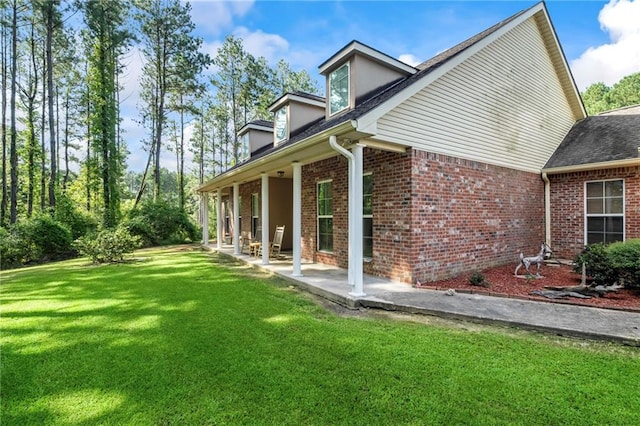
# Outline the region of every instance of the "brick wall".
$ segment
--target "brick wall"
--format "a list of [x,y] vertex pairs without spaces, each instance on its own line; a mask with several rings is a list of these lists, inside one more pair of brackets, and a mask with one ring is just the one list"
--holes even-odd
[[413,178],[411,192],[412,242],[410,246],[414,279],[427,281],[440,279],[477,269],[515,262],[520,251],[530,254],[537,253],[544,238],[544,185],[539,175],[417,150],[412,150],[412,172]]
[[[363,264],[366,273],[408,282],[436,280],[475,270],[516,261],[519,251],[534,255],[544,239],[544,187],[539,175],[415,150],[403,154],[364,149],[364,173],[371,172],[373,184],[373,221],[374,237],[373,258]],[[305,259],[347,268],[348,235],[347,160],[341,157],[333,158],[303,166],[302,205],[302,252]],[[332,254],[316,252],[316,182],[330,179],[333,183],[334,250]]]
[[604,170],[569,173],[553,175],[549,176],[551,192],[551,244],[556,256],[571,259],[583,249],[585,241],[584,236],[584,182],[589,181],[616,179],[625,179],[625,238],[640,238],[640,167],[630,167]]

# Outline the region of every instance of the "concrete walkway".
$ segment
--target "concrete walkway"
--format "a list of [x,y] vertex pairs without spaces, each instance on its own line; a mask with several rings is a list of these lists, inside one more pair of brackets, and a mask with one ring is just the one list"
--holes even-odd
[[299,288],[351,308],[365,307],[416,314],[420,314],[485,323],[506,325],[547,332],[560,335],[617,342],[640,347],[640,313],[554,303],[523,300],[472,294],[460,293],[450,296],[443,291],[414,288],[407,284],[387,280],[367,275],[363,276],[365,296],[355,298],[349,295],[351,288],[347,282],[347,270],[321,264],[303,263],[302,268],[303,277],[292,277],[292,260],[274,260],[268,265],[262,265],[261,260],[244,254],[234,255],[232,246],[225,246],[219,251],[286,279]]

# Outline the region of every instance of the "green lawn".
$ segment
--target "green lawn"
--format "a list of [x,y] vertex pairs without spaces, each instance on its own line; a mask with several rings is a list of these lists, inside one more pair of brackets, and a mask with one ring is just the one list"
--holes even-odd
[[383,319],[340,317],[317,306],[279,279],[269,278],[244,265],[191,248],[177,247],[137,252],[135,262],[97,267],[80,260],[1,272],[1,425],[55,424],[455,424],[640,424],[640,350],[612,345],[583,343],[490,328],[470,331],[460,328]]

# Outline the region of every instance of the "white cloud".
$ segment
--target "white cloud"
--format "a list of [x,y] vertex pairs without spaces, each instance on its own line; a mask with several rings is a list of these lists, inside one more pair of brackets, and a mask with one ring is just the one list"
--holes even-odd
[[418,58],[411,54],[407,53],[405,54],[401,54],[398,58],[400,61],[415,67],[417,65],[423,62]]
[[191,3],[192,7],[192,19],[199,31],[211,34],[219,34],[232,25],[235,17],[241,17],[248,13],[250,9],[254,6],[254,0],[231,1],[209,0],[196,0]]
[[246,51],[257,57],[262,56],[266,58],[269,63],[274,63],[283,57],[289,48],[289,42],[280,35],[266,33],[261,30],[251,31],[244,27],[238,27],[233,31],[235,35],[243,40],[243,45]]
[[599,19],[601,29],[609,34],[611,43],[588,48],[578,59],[571,62],[571,68],[579,89],[583,90],[590,85],[597,82],[603,82],[610,86],[617,82],[624,76],[640,71],[640,0],[612,0],[600,10]]

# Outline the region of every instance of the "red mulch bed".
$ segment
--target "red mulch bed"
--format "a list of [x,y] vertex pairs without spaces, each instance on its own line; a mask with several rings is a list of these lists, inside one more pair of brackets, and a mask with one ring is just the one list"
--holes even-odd
[[615,293],[611,292],[602,297],[593,297],[589,299],[572,298],[558,299],[551,299],[529,293],[534,290],[544,290],[544,286],[574,286],[580,284],[581,276],[573,272],[569,265],[546,265],[541,268],[542,279],[529,279],[514,277],[515,265],[507,265],[481,271],[490,286],[486,287],[472,285],[469,280],[471,273],[465,274],[448,280],[426,283],[421,288],[435,288],[441,290],[454,289],[459,292],[463,292],[524,299],[558,303],[567,303],[614,309],[635,311],[640,312],[640,290],[622,289]]

